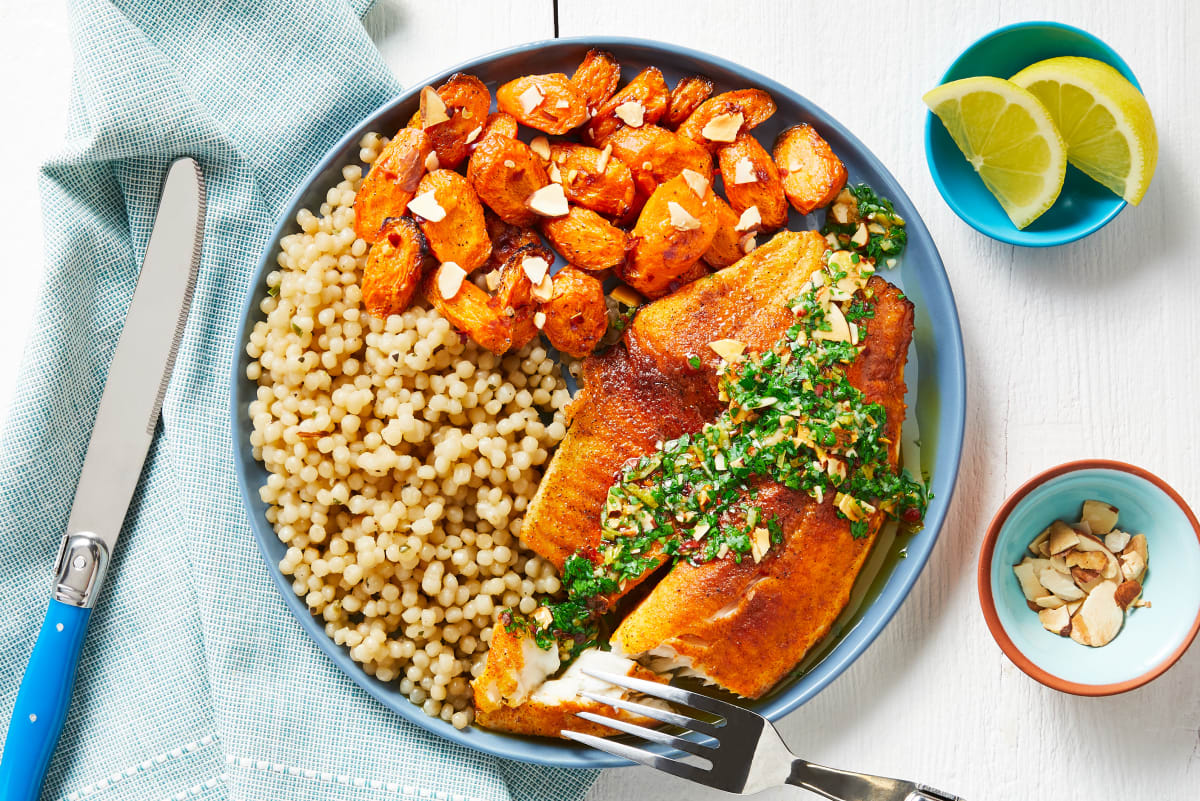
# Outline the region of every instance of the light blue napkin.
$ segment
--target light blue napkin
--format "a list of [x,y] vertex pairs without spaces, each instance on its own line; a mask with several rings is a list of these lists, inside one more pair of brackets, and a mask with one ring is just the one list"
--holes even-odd
[[208,212],[203,261],[188,328],[163,410],[162,421],[88,634],[70,715],[42,798],[98,801],[368,799],[572,799],[582,797],[593,774],[537,768],[478,755],[426,734],[382,707],[345,678],[301,632],[268,580],[236,492],[227,411],[227,384],[240,302],[258,254],[280,209],[316,160],[348,128],[399,90],[359,21],[370,0],[169,0],[71,2],[75,65],[67,149],[44,168],[42,189],[47,240],[47,281],[0,451],[0,726],[5,726],[50,591],[50,574],[109,362],[133,288],[166,166],[180,154],[198,157],[208,182]]

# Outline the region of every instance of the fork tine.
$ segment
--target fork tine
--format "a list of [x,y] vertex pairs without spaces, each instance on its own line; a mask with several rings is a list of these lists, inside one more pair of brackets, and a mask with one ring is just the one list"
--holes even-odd
[[657,707],[638,703],[617,697],[602,696],[595,693],[585,691],[580,694],[586,698],[593,700],[605,705],[623,709],[632,713],[686,729],[694,730],[715,737],[719,736],[720,728],[708,722],[689,717]]
[[621,720],[585,711],[575,713],[580,718],[647,740],[682,750],[708,759],[715,747],[699,743]]
[[567,738],[606,752],[691,781],[711,786],[713,782],[711,771],[669,758],[654,754],[637,747],[588,734],[562,729],[561,734]]
[[612,673],[592,670],[584,668],[582,673],[617,686],[638,691],[642,694],[685,705],[721,716],[729,720],[748,717],[758,718],[757,714],[748,712],[735,705],[669,685]]

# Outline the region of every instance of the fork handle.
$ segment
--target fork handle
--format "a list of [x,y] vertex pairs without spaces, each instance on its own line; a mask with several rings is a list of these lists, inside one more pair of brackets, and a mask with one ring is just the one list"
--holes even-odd
[[911,782],[829,768],[799,759],[795,759],[786,783],[808,790],[833,801],[963,801],[956,796],[922,785]]

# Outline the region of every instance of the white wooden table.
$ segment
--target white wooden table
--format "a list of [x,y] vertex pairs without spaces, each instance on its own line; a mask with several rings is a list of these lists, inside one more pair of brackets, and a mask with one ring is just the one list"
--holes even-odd
[[[969,376],[968,431],[958,490],[937,549],[908,601],[878,641],[826,691],[782,722],[782,731],[797,752],[830,765],[921,780],[971,799],[1146,799],[1178,801],[1200,797],[1200,647],[1194,648],[1173,670],[1147,687],[1112,699],[1078,699],[1041,687],[1012,666],[992,642],[977,606],[974,572],[979,542],[992,512],[1017,484],[1040,469],[1072,458],[1101,455],[1145,465],[1198,503],[1196,396],[1200,395],[1195,288],[1200,166],[1192,154],[1200,114],[1194,82],[1200,75],[1200,14],[1190,2],[1084,0],[1056,3],[1048,17],[1080,26],[1108,41],[1136,71],[1156,116],[1160,140],[1159,171],[1145,201],[1084,242],[1043,251],[1010,247],[975,234],[945,206],[928,175],[921,142],[922,96],[962,47],[998,25],[1048,16],[1046,2],[749,2],[616,0],[539,2],[382,0],[365,21],[400,80],[408,84],[482,52],[556,35],[567,36],[606,34],[655,38],[708,51],[774,77],[826,108],[860,137],[906,187],[933,233],[953,283],[963,324]],[[0,332],[0,409],[7,407],[38,287],[42,252],[36,184],[37,164],[55,150],[65,126],[70,57],[64,10],[54,3],[0,4],[0,68],[8,75],[37,75],[37,80],[6,80],[3,92],[10,119],[0,130],[0,165],[6,178],[0,211],[8,224]],[[640,768],[604,771],[588,799],[716,799],[725,795]],[[786,789],[763,795],[774,800],[800,795]]]

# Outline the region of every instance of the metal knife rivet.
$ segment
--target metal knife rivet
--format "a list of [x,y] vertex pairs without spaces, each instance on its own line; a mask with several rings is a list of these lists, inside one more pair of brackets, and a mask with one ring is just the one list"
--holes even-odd
[[37,718],[36,714],[29,714],[29,719],[31,723],[35,723],[37,719]]
[[72,563],[74,568],[78,570],[83,570],[87,565],[87,559],[83,555],[79,555],[75,557]]
[[60,632],[63,631],[64,627],[62,623],[58,623],[57,625],[56,623],[56,630]]

